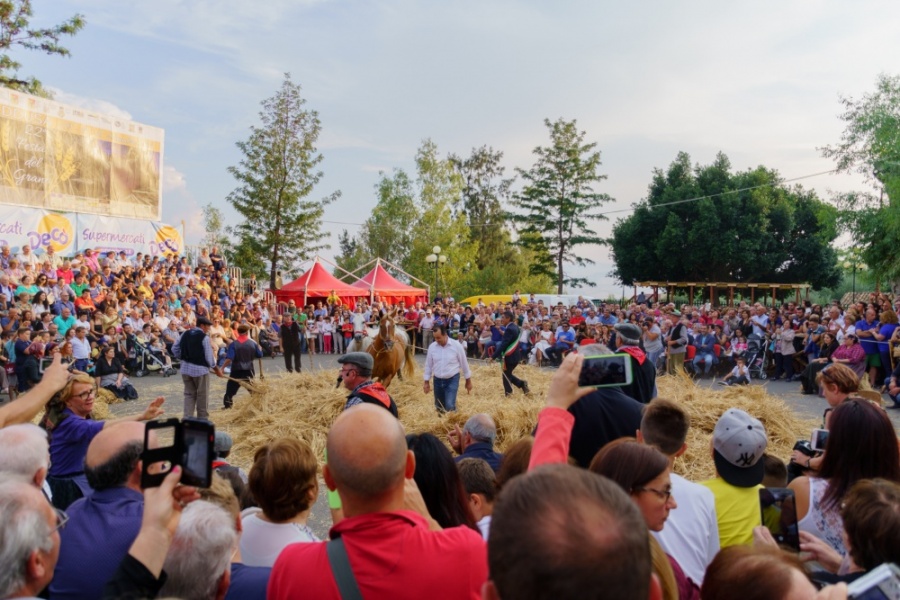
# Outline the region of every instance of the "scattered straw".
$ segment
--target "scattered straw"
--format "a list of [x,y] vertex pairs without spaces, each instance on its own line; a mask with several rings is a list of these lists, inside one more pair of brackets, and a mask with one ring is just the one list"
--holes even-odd
[[[274,375],[254,383],[252,394],[241,393],[235,397],[234,409],[214,411],[211,416],[217,427],[230,433],[235,441],[230,461],[245,468],[251,465],[254,451],[260,446],[279,437],[293,437],[307,441],[322,461],[328,429],[343,408],[347,393],[344,388],[335,388],[337,371],[322,371]],[[481,412],[492,414],[498,426],[497,448],[501,451],[532,431],[538,414],[544,404],[544,395],[554,372],[525,366],[518,368],[515,374],[529,382],[533,394],[526,398],[518,389],[509,399],[504,396],[499,366],[479,366],[473,368],[473,391],[469,395],[461,385],[458,400],[458,412],[439,417],[433,406],[433,394],[423,394],[420,372],[412,379],[394,380],[388,390],[397,404],[401,419],[408,432],[430,432],[445,440],[447,431],[455,425],[462,425],[470,415]],[[676,461],[675,471],[697,482],[715,475],[709,448],[711,434],[718,418],[729,407],[741,408],[762,421],[769,435],[769,453],[786,460],[796,439],[806,439],[815,423],[798,418],[782,400],[768,394],[762,386],[727,387],[712,389],[697,386],[686,377],[665,377],[658,379],[659,395],[682,403],[690,411],[692,422],[687,453]]]

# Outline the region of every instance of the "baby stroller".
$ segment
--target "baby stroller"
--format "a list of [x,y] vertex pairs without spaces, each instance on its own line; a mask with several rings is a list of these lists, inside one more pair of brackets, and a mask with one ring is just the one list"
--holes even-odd
[[171,365],[167,365],[164,356],[161,355],[161,351],[156,350],[145,345],[136,338],[133,340],[135,353],[134,364],[134,371],[132,374],[136,377],[142,377],[154,371],[160,371],[163,376],[167,377],[176,373],[175,368]]
[[756,334],[752,334],[747,337],[747,343],[748,347],[745,353],[746,362],[750,378],[755,378],[765,380],[768,376],[767,372],[769,365],[769,361],[766,350],[766,339]]

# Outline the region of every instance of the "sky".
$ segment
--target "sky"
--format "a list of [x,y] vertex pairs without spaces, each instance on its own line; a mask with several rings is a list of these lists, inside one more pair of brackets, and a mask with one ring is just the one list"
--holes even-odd
[[[696,163],[709,164],[721,150],[738,171],[765,165],[789,179],[833,169],[818,148],[840,141],[840,96],[858,97],[874,89],[877,74],[900,72],[900,3],[863,1],[668,2],[458,0],[453,2],[366,0],[155,0],[149,3],[114,0],[34,0],[33,25],[49,26],[81,12],[88,24],[77,36],[63,41],[73,55],[68,59],[18,51],[22,75],[33,75],[57,93],[56,99],[165,129],[163,222],[186,226],[187,244],[197,244],[203,234],[201,207],[210,203],[222,209],[229,224],[239,219],[225,199],[236,183],[226,170],[242,158],[235,145],[257,121],[261,101],[275,93],[288,71],[320,118],[323,178],[312,197],[324,197],[339,189],[343,197],[326,208],[324,220],[333,246],[322,257],[333,259],[341,229],[355,232],[375,205],[378,172],[401,168],[414,173],[414,154],[424,138],[432,138],[442,153],[466,154],[484,144],[503,151],[507,172],[533,165],[533,148],[549,143],[544,118],[574,120],[602,153],[604,181],[597,189],[615,198],[604,210],[626,209],[644,197],[654,168],[666,168],[682,150]],[[595,283],[581,293],[603,296],[622,290],[608,275],[613,266],[605,247],[587,247],[582,252],[597,263],[571,272]],[[862,180],[850,175],[822,175],[802,181],[826,200],[832,192],[864,188]],[[608,236],[621,211],[596,224],[598,235]]]

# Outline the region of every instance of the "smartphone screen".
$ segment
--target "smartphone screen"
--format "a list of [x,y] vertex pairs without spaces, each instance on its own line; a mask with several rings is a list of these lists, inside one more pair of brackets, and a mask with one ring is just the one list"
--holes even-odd
[[773,537],[779,545],[795,552],[800,552],[799,532],[794,494],[792,490],[785,488],[765,488],[759,490],[762,524],[768,528]]
[[614,387],[627,385],[631,383],[633,379],[631,360],[628,355],[609,354],[603,355],[585,356],[577,384],[581,387]]
[[181,482],[185,484],[200,487],[207,487],[211,485],[214,444],[214,427],[210,422],[188,419],[182,421],[183,429],[182,436],[184,453],[182,461],[183,473]]
[[824,451],[828,439],[829,431],[825,429],[816,429],[812,431],[810,441],[811,449],[818,451]]

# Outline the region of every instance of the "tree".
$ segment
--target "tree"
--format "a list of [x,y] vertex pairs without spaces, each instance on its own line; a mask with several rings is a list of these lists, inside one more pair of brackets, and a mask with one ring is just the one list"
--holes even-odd
[[360,235],[363,246],[371,258],[379,257],[398,265],[402,265],[407,261],[411,251],[414,227],[421,217],[421,209],[417,204],[413,183],[405,171],[396,168],[391,176],[381,173],[379,182],[375,186],[378,197],[378,203],[370,216],[365,222]]
[[473,148],[470,156],[464,159],[455,155],[450,155],[449,159],[462,179],[463,185],[459,209],[463,213],[470,230],[470,238],[478,247],[476,263],[480,270],[492,265],[501,265],[509,259],[511,237],[506,225],[505,213],[502,207],[509,202],[511,185],[515,179],[503,177],[505,169],[501,164],[503,153],[487,146]]
[[327,237],[320,227],[325,206],[340,196],[339,190],[321,200],[306,200],[323,175],[317,168],[322,159],[315,146],[321,127],[317,112],[304,109],[307,100],[302,98],[300,86],[292,82],[290,74],[286,74],[282,86],[274,96],[263,101],[259,127],[252,126],[249,138],[236,144],[244,156],[239,165],[227,168],[240,185],[228,195],[228,199],[244,220],[233,229],[239,238],[238,247],[248,252],[257,252],[265,258],[270,284],[273,289],[277,270],[291,271],[295,264],[309,258],[316,252],[329,246],[321,242]]
[[835,199],[840,211],[840,222],[854,239],[854,245],[862,247],[862,256],[873,272],[877,281],[883,278],[892,280],[894,293],[900,292],[900,262],[896,258],[896,240],[900,238],[900,143],[900,77],[881,74],[877,80],[875,92],[864,95],[859,101],[846,96],[840,100],[846,111],[839,116],[846,125],[839,144],[821,149],[823,155],[834,160],[840,172],[862,174],[868,183],[872,185],[876,193],[865,191],[837,195]]
[[627,285],[640,280],[798,283],[806,280],[818,289],[835,285],[840,279],[835,250],[830,245],[837,235],[835,210],[801,187],[788,188],[780,185],[777,172],[761,167],[741,173],[732,173],[729,159],[720,152],[712,165],[692,167],[689,155],[681,152],[665,173],[658,168],[654,171],[647,198],[637,203],[632,214],[616,223],[609,241],[615,265],[612,275]]
[[52,96],[35,77],[24,79],[17,74],[22,65],[11,57],[10,51],[16,48],[31,50],[39,50],[51,55],[70,56],[70,51],[59,44],[62,36],[73,36],[84,27],[85,21],[83,15],[77,14],[60,24],[50,28],[33,28],[29,26],[32,15],[32,0],[0,0],[0,55],[0,85],[27,93],[45,97]]
[[202,217],[204,229],[207,232],[202,241],[204,245],[210,248],[217,245],[223,251],[230,245],[229,239],[225,234],[224,216],[221,210],[210,203],[202,206]]
[[549,267],[546,261],[538,260],[532,265],[531,273],[549,275],[556,280],[557,293],[563,293],[565,284],[576,287],[590,283],[585,279],[565,276],[564,264],[583,266],[594,262],[575,251],[581,246],[605,243],[588,224],[592,220],[606,220],[597,210],[612,199],[606,194],[596,192],[593,187],[607,177],[598,173],[601,162],[600,151],[594,151],[597,143],[584,143],[586,132],[577,130],[576,120],[568,122],[560,119],[552,123],[546,118],[545,123],[550,132],[551,146],[534,148],[537,160],[530,170],[516,169],[526,183],[524,189],[514,197],[512,204],[523,212],[509,214],[509,218],[522,225],[521,234],[517,242],[525,247],[537,251],[545,248],[553,258],[554,267]]
[[348,274],[353,272],[358,268],[364,264],[365,260],[364,250],[357,237],[351,235],[345,228],[338,237],[339,254],[335,258],[335,262],[341,269],[335,269],[333,274],[339,279],[348,283],[356,281],[355,277]]

